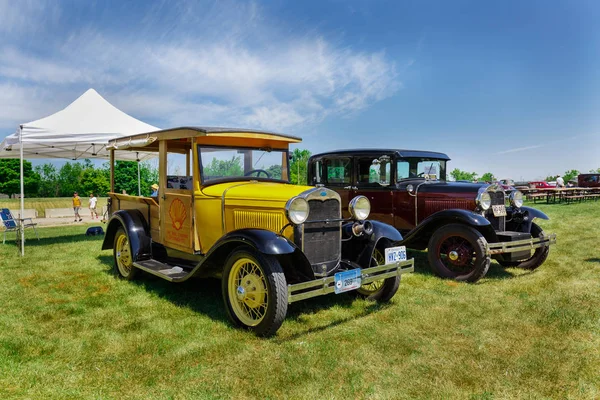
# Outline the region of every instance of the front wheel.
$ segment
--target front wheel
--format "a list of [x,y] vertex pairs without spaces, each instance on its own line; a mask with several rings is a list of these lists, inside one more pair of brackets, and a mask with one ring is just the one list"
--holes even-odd
[[288,304],[286,280],[281,266],[275,257],[262,254],[250,248],[246,248],[235,251],[227,260],[222,279],[222,292],[228,314],[233,323],[237,325],[253,331],[259,336],[271,336],[277,331],[285,319]]
[[127,280],[134,280],[139,270],[133,266],[133,259],[130,245],[128,237],[123,228],[121,226],[117,231],[115,235],[113,249],[115,273],[120,277]]
[[[545,246],[536,249],[533,254],[530,258],[524,261],[498,261],[503,267],[516,267],[529,270],[535,270],[544,263],[547,258],[549,254],[549,246]],[[530,232],[532,237],[535,238],[543,237],[544,233],[543,229],[539,225],[532,223]]]
[[428,259],[433,272],[437,275],[443,278],[450,278],[459,281],[475,282],[482,278],[487,273],[490,263],[490,259],[486,254],[486,248],[487,244],[486,240],[480,232],[468,226],[459,224],[449,224],[435,231],[429,242],[428,249]]
[[[356,290],[356,294],[364,299],[372,301],[387,302],[395,295],[400,285],[401,277],[398,275],[393,277],[379,280],[363,285]],[[371,264],[371,266],[384,265],[385,263],[385,259],[382,252],[376,248],[373,253]]]

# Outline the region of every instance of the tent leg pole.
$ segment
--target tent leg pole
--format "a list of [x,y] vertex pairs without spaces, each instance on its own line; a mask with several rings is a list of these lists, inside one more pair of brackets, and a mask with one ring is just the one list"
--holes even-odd
[[138,159],[137,163],[138,171],[138,196],[141,196],[141,183],[140,166],[140,162]]
[[[21,209],[21,213],[19,217],[21,219],[20,223],[22,224],[22,219],[24,215],[24,177],[23,154],[23,150],[22,131],[22,127],[21,125],[19,131],[20,153],[20,186],[21,196],[20,201]],[[24,230],[22,226],[21,233],[21,256],[24,256],[24,243],[25,239]]]

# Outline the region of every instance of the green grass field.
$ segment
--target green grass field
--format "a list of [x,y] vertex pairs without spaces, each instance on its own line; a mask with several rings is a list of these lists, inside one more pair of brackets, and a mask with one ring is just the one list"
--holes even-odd
[[[45,208],[72,208],[72,198],[68,198],[25,198],[24,202],[26,209],[36,209],[38,213],[39,218],[45,217]],[[0,208],[9,208],[13,210],[20,209],[20,199],[0,199]],[[98,198],[98,206],[101,207],[106,205],[107,198]],[[82,205],[84,208],[88,206],[88,202],[87,197],[82,197]]]
[[276,337],[264,340],[232,327],[226,318],[218,281],[198,280],[177,285],[146,275],[136,282],[121,281],[111,274],[112,252],[100,250],[101,238],[84,236],[85,226],[40,229],[41,241],[28,240],[25,259],[19,257],[13,240],[0,248],[0,398],[64,399],[79,398],[174,398],[178,399],[235,398],[383,399],[407,398],[508,399],[521,398],[600,399],[600,258],[598,243],[600,236],[600,201],[569,205],[537,205],[553,219],[541,223],[547,231],[558,233],[558,241],[545,265],[535,272],[501,268],[494,262],[487,277],[475,285],[437,279],[428,272],[425,253],[416,253],[416,272],[404,277],[400,289],[389,305],[376,305],[344,295],[317,298],[290,306],[288,317]]

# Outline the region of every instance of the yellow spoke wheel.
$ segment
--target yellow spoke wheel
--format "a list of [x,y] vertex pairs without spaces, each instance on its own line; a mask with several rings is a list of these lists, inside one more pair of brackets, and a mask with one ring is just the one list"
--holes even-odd
[[253,331],[260,336],[271,336],[278,330],[285,318],[288,304],[287,297],[287,284],[283,270],[277,258],[271,255],[259,253],[255,249],[244,246],[233,252],[227,259],[223,273],[222,284],[223,296],[229,317],[236,325],[244,327]]
[[128,280],[133,279],[137,270],[133,265],[133,257],[132,257],[130,244],[127,235],[124,230],[121,228],[116,231],[114,245],[114,261],[118,275]]
[[255,326],[259,324],[264,317],[267,310],[268,300],[268,291],[264,273],[260,267],[253,259],[243,257],[237,260],[233,265],[228,278],[228,293],[230,302],[234,312],[244,325],[251,326]]

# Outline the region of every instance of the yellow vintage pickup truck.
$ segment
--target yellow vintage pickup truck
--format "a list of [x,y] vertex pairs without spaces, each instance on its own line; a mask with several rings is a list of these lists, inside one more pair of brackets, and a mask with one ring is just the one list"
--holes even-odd
[[[371,300],[389,301],[398,290],[401,274],[413,271],[413,259],[407,260],[405,247],[394,245],[403,238],[396,229],[384,223],[368,220],[371,205],[366,197],[358,196],[349,203],[350,218],[342,218],[340,197],[335,191],[322,187],[297,186],[289,183],[289,144],[301,142],[299,138],[275,133],[243,129],[183,127],[116,139],[109,143],[111,171],[110,216],[102,249],[113,249],[115,272],[124,279],[135,279],[141,270],[172,282],[182,282],[193,276],[221,278],[223,296],[228,314],[234,324],[251,330],[260,336],[272,336],[283,323],[290,303],[325,294],[351,292]],[[159,160],[158,190],[153,198],[116,193],[114,175],[115,151],[156,152]],[[168,174],[175,170],[186,175]]]

